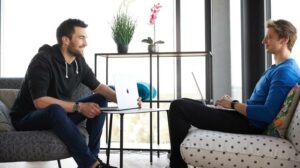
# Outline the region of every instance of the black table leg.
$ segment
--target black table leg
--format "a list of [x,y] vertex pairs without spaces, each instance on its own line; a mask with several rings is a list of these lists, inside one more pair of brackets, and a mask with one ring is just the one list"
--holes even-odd
[[110,154],[111,140],[112,125],[113,118],[113,114],[110,114],[110,116],[109,129],[107,130],[109,130],[108,145],[106,152],[107,158],[107,163],[109,166]]
[[[161,113],[157,112],[157,145],[159,148],[160,142],[160,115],[159,114]],[[160,150],[157,150],[157,155],[159,159],[160,156]]]
[[152,143],[152,136],[153,138],[152,133],[152,112],[150,112],[150,164],[152,165],[153,158],[152,153],[153,153],[152,148],[153,148]]
[[121,113],[120,116],[120,168],[123,168],[123,125],[124,113]]

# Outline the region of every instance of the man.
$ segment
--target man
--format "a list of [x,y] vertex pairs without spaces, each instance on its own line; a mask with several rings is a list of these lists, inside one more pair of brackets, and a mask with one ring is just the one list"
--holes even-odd
[[182,99],[176,100],[171,103],[168,117],[169,121],[171,146],[170,167],[173,168],[185,168],[188,166],[181,157],[180,152],[180,145],[186,136],[191,125],[201,129],[229,132],[234,133],[257,134],[261,134],[273,120],[280,109],[289,91],[295,84],[300,82],[300,70],[295,60],[290,58],[292,49],[297,37],[296,29],[290,22],[283,20],[279,20],[275,21],[269,21],[267,25],[267,32],[265,37],[262,42],[265,46],[267,51],[274,55],[275,64],[268,68],[264,73],[256,85],[251,97],[244,104],[232,99],[227,95],[216,101],[216,105],[235,110],[225,110],[208,107],[199,101],[188,99]]
[[[100,146],[100,139],[104,122],[106,117],[106,113],[101,113],[101,107],[107,106],[107,101],[117,102],[115,92],[107,86],[99,82],[95,77],[91,69],[87,64],[83,56],[84,49],[87,45],[86,39],[87,37],[86,30],[87,24],[80,20],[76,19],[68,19],[60,24],[57,30],[57,44],[53,46],[45,45],[40,48],[36,56],[32,59],[27,71],[19,94],[12,108],[11,116],[13,124],[17,130],[39,130],[52,129],[57,136],[65,143],[74,159],[80,168],[111,167],[102,162],[98,157]],[[83,98],[75,102],[70,101],[71,95],[81,82],[96,93],[86,98]],[[89,142],[87,146],[84,138],[79,131],[76,125],[87,118],[86,126],[89,136]]]

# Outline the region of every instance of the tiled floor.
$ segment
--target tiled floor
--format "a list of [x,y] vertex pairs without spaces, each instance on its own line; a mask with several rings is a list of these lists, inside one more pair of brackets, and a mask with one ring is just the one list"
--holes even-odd
[[[150,157],[149,152],[128,151],[124,151],[124,158],[123,167],[126,168],[163,168],[167,166],[169,162],[169,161],[167,157],[167,152],[161,152],[159,159],[156,154],[156,152],[153,156],[153,161],[151,166],[150,161]],[[48,162],[24,162],[4,163],[0,163],[0,168],[58,168],[57,161],[50,161]],[[62,168],[77,168],[77,166],[75,162],[72,158],[68,158],[68,159],[61,160]],[[115,152],[111,154],[111,157],[110,164],[119,167],[119,152]],[[101,159],[106,162],[106,155],[102,153],[101,152],[100,157]]]

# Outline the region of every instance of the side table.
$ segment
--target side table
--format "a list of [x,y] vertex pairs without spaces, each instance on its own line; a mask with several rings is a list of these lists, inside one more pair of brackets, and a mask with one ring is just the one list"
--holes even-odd
[[[124,120],[124,115],[126,114],[130,114],[147,113],[158,112],[162,111],[166,111],[169,109],[157,108],[142,108],[140,109],[133,109],[117,111],[104,111],[105,113],[110,114],[109,130],[108,141],[108,146],[106,151],[107,159],[107,164],[109,164],[110,155],[111,137],[112,127],[113,115],[115,114],[119,114],[120,116],[120,168],[123,168],[123,136]],[[150,156],[152,159],[152,127],[150,127]]]

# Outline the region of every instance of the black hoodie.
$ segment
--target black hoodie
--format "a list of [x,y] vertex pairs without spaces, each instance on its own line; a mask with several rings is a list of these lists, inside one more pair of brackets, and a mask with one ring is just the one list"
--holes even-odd
[[96,88],[100,83],[95,77],[91,69],[86,63],[83,57],[77,57],[70,65],[65,61],[63,56],[58,45],[51,46],[47,45],[43,45],[38,52],[31,61],[28,67],[25,77],[24,81],[21,87],[20,92],[12,108],[11,116],[13,121],[19,119],[23,117],[28,113],[36,110],[32,100],[45,96],[48,96],[63,100],[70,100],[71,96],[73,92],[78,86],[81,82],[92,90],[96,89]]

